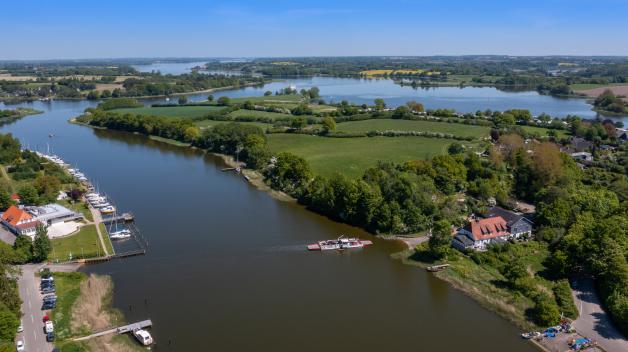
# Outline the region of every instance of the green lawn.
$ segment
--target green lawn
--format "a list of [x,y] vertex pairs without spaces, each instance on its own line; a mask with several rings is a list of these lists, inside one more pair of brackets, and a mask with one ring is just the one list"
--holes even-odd
[[143,115],[174,117],[185,118],[196,118],[205,116],[208,112],[223,109],[223,107],[217,106],[174,106],[172,107],[152,107],[130,108],[118,109],[112,110],[113,112],[126,113],[131,113]]
[[51,240],[53,249],[48,259],[54,261],[65,261],[70,259],[70,253],[72,259],[95,257],[100,255],[104,255],[104,251],[101,246],[95,226],[96,225],[87,225],[82,227],[80,231],[76,234],[66,237]]
[[229,123],[233,123],[233,122],[245,125],[252,125],[257,126],[265,130],[273,126],[270,124],[258,122],[248,122],[226,121],[206,120],[202,120],[200,121],[196,121],[195,123],[200,129],[204,129],[212,127],[221,124]]
[[354,132],[383,131],[419,131],[445,133],[463,137],[473,137],[478,138],[487,137],[490,131],[490,127],[441,122],[427,121],[402,120],[388,119],[373,119],[369,120],[344,122],[337,124],[337,132]]
[[376,165],[378,161],[387,161],[397,163],[412,160],[429,158],[446,152],[447,147],[455,140],[420,137],[390,137],[334,138],[295,134],[270,134],[267,139],[272,152],[280,152],[285,151],[293,153],[306,159],[316,174],[327,176],[337,172],[344,174],[349,177],[356,178],[361,177],[365,169]]
[[99,225],[105,246],[107,247],[108,252],[110,255],[115,254],[113,246],[107,229],[103,222],[99,224]]
[[288,114],[262,111],[250,110],[240,109],[229,113],[229,116],[235,118],[240,117],[261,118],[259,117],[266,118],[276,119],[279,118],[290,118],[294,115]]
[[[527,132],[530,133],[538,134],[539,136],[543,137],[547,136],[547,134],[551,130],[546,128],[534,126],[521,125],[522,129]],[[566,137],[570,134],[565,130],[554,130],[557,134],[558,138],[561,139]]]

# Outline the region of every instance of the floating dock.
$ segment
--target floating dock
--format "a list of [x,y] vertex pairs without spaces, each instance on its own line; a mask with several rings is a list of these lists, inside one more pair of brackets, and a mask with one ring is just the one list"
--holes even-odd
[[86,336],[74,339],[74,341],[82,341],[97,337],[103,336],[116,333],[117,334],[122,334],[135,331],[136,330],[141,329],[152,326],[152,320],[145,320],[139,322],[119,327],[102,331]]

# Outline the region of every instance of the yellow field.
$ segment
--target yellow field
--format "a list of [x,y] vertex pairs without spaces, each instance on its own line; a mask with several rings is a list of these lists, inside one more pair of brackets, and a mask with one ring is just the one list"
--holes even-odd
[[119,83],[107,84],[97,83],[96,86],[96,90],[100,92],[104,91],[105,90],[113,91],[115,89],[123,89],[123,85]]
[[428,75],[439,75],[441,72],[433,71],[427,71],[420,69],[405,69],[401,70],[383,69],[378,70],[369,70],[361,71],[360,74],[368,76],[388,75],[399,74],[420,74],[425,72]]
[[37,78],[33,76],[11,76],[11,75],[7,73],[4,73],[0,74],[0,81],[25,81],[36,80]]
[[287,61],[282,61],[280,62],[272,62],[273,65],[296,65],[299,63]]

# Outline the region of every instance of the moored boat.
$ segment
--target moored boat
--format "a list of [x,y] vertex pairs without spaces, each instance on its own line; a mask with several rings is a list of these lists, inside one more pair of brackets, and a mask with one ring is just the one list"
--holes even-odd
[[114,206],[108,205],[110,206],[106,206],[99,209],[101,213],[106,214],[114,213],[116,210]]
[[307,246],[308,250],[318,250],[322,251],[329,250],[340,250],[357,248],[361,248],[372,244],[372,241],[366,240],[361,240],[357,238],[345,238],[344,236],[340,236],[338,239],[332,240],[324,240]]

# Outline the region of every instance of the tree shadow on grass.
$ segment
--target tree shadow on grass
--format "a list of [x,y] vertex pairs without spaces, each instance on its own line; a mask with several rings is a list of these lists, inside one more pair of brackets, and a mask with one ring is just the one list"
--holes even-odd
[[425,250],[421,250],[417,249],[413,254],[408,257],[408,259],[419,262],[429,264],[433,264],[438,260],[432,256],[429,252]]

